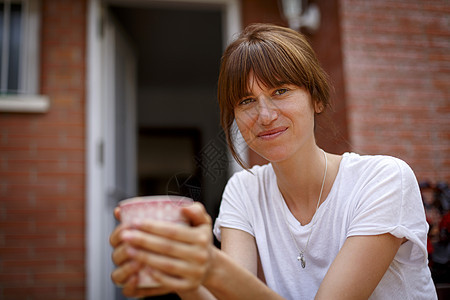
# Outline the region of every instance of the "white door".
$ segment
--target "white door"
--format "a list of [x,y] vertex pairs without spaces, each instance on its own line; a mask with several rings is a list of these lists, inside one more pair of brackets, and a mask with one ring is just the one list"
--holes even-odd
[[[103,25],[104,35],[103,52],[104,82],[103,86],[105,122],[104,127],[104,149],[105,189],[106,211],[110,218],[105,224],[106,236],[116,227],[116,221],[113,216],[113,211],[119,201],[129,197],[136,196],[136,118],[136,69],[135,56],[125,33],[111,15],[106,12]],[[113,267],[110,255],[105,255],[105,264],[111,272]],[[116,288],[114,298],[118,300],[122,298],[120,291]],[[106,276],[106,280],[110,280],[110,276]],[[106,299],[113,299],[112,296]]]
[[104,82],[103,86],[104,90],[105,136],[104,150],[105,158],[105,183],[107,195],[110,199],[110,203],[114,208],[119,200],[136,195],[136,125],[136,70],[135,57],[125,34],[111,16],[108,15],[104,23],[104,45],[103,52]]
[[[136,94],[136,64],[134,54],[125,34],[107,12],[108,3],[130,4],[130,0],[88,0],[88,52],[87,75],[88,79],[87,98],[87,141],[86,242],[86,281],[87,287],[86,300],[99,300],[124,299],[119,288],[115,287],[110,278],[110,274],[114,267],[111,260],[111,248],[109,244],[109,236],[116,224],[113,215],[113,210],[119,200],[136,194],[136,168],[135,164],[136,134],[135,102]],[[240,0],[172,0],[167,2],[176,6],[180,4],[205,5],[203,4],[219,5],[223,9],[224,23],[223,39],[225,45],[240,28]],[[152,3],[163,3],[158,0],[134,0],[132,4],[145,6]]]
[[92,0],[90,4],[90,16],[89,55],[88,74],[89,78],[88,105],[88,159],[87,206],[87,260],[86,264],[87,272],[87,299],[124,299],[119,289],[115,288],[110,278],[110,274],[114,268],[111,258],[112,249],[109,243],[109,236],[117,224],[112,212],[119,201],[125,198],[136,195],[136,101],[136,67],[135,56],[124,32],[98,1]]

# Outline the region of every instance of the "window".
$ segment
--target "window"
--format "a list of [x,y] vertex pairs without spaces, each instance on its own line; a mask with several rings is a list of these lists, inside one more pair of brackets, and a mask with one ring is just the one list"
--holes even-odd
[[23,35],[22,23],[23,13],[22,3],[13,3],[5,2],[0,4],[0,84],[0,89],[2,94],[17,93],[19,92],[19,56],[21,49],[21,35]]
[[39,70],[39,0],[0,0],[0,111],[21,112],[39,112],[46,111],[48,107],[48,100],[46,97],[38,96]]

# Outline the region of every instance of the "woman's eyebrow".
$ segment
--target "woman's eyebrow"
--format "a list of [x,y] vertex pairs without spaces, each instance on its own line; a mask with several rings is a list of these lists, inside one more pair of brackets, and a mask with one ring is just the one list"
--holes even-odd
[[276,81],[276,87],[281,87],[279,86],[287,85],[291,84],[291,83],[285,80],[279,80],[281,81]]
[[246,92],[241,96],[241,100],[242,98],[246,98],[254,95],[252,93],[247,91],[248,92]]

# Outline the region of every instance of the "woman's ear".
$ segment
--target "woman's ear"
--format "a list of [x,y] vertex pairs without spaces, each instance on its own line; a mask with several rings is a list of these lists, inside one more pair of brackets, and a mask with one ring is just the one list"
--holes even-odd
[[324,108],[324,107],[323,103],[319,101],[315,101],[314,104],[315,113],[319,114],[323,112]]

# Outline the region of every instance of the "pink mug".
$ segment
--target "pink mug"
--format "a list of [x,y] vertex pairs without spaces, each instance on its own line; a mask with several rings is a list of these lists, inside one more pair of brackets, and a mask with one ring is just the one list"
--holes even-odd
[[[167,195],[158,195],[156,196],[152,196],[138,197],[126,199],[119,202],[121,222],[125,224],[132,224],[133,222],[145,220],[155,220],[171,222],[182,224],[189,225],[188,221],[181,213],[181,208],[192,204],[193,200],[187,197]],[[139,271],[139,287],[156,287],[160,285],[151,277],[151,268],[145,267]]]

